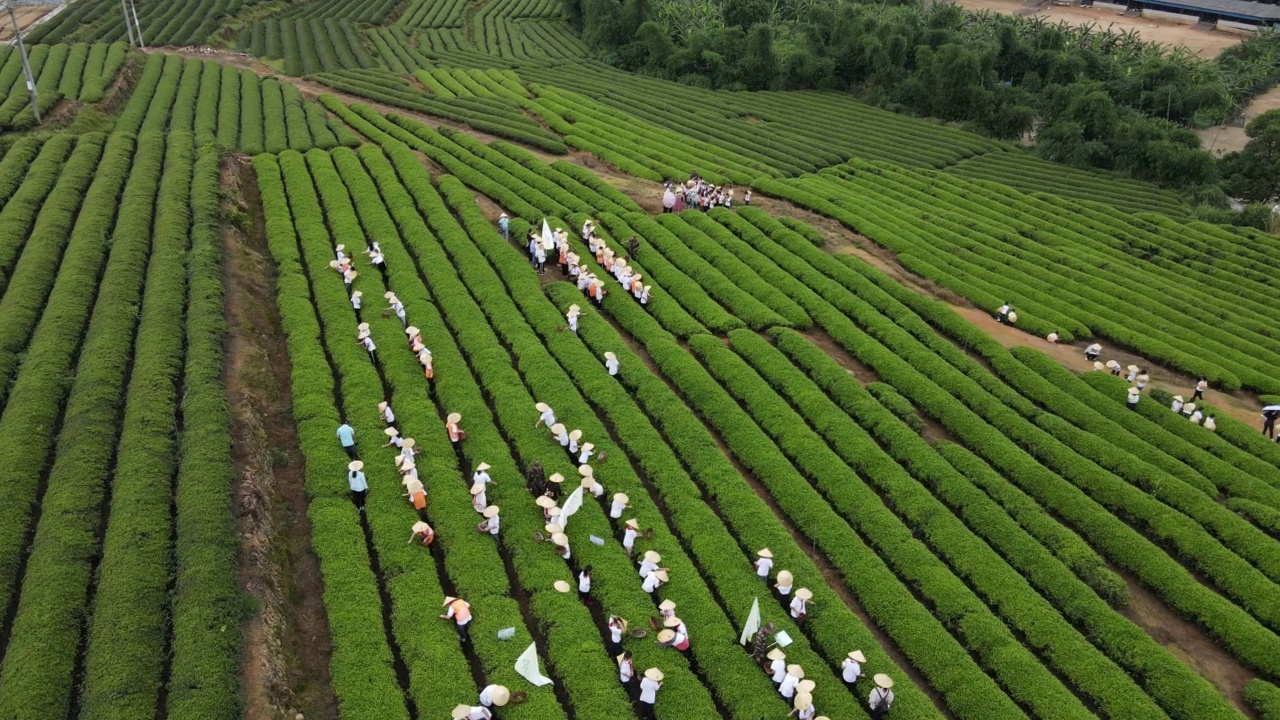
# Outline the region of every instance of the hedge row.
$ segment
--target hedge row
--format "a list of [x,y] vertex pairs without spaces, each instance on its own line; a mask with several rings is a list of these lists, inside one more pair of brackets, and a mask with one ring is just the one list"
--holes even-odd
[[[1175,608],[1198,621],[1244,662],[1269,674],[1279,669],[1269,648],[1277,642],[1275,636],[1246,613],[1203,586],[1171,558],[1088,497],[1080,488],[1061,480],[974,411],[975,407],[1027,443],[1031,452],[1074,480],[1086,484],[1117,481],[1024,421],[1003,403],[977,399],[971,379],[940,362],[941,358],[911,344],[902,328],[860,302],[853,302],[853,294],[789,253],[817,252],[814,263],[830,258],[799,237],[789,238],[784,231],[774,235],[787,244],[786,250],[770,243],[760,249],[776,261],[789,265],[788,271],[877,335],[873,337],[831,309],[806,308],[838,343],[913,400],[916,405],[943,424],[956,437],[1066,521],[1115,562],[1129,570]],[[1166,510],[1154,526],[1158,537],[1170,543],[1211,581],[1265,616],[1275,598],[1255,589],[1269,584],[1261,575],[1207,537],[1199,526],[1171,518]],[[877,297],[872,288],[862,287],[863,297]],[[880,338],[892,343],[892,349],[880,345]],[[943,385],[935,384],[934,373]]]
[[179,85],[184,69],[184,59],[177,55],[165,55],[165,62],[161,76],[141,127],[141,131],[163,131],[167,129],[174,109],[173,105],[177,95]]
[[196,118],[196,104],[200,91],[204,68],[204,62],[196,58],[187,58],[183,66],[177,93],[174,99],[172,110],[169,120],[169,128],[176,131],[193,131]]
[[172,506],[177,453],[176,430],[182,426],[178,405],[185,340],[186,249],[190,225],[190,194],[194,153],[191,133],[169,133],[162,180],[156,193],[153,237],[136,340],[137,353],[130,379],[110,500],[110,513],[103,543],[93,615],[85,661],[85,676],[81,707],[84,718],[115,718],[153,712],[161,694],[170,633],[169,582],[171,571]]
[[[408,720],[409,714],[397,679],[381,613],[383,607],[358,515],[341,484],[348,457],[334,442],[333,429],[346,418],[335,406],[335,379],[322,342],[322,331],[312,303],[311,289],[301,265],[298,242],[278,163],[274,156],[261,155],[253,163],[262,199],[268,245],[277,269],[277,300],[290,353],[293,411],[307,468],[306,489],[310,500],[311,542],[319,561],[325,587],[324,600],[331,638],[330,681],[344,717],[395,720]],[[443,664],[435,669],[446,682],[466,681],[469,676]],[[423,630],[439,627],[436,623],[420,623]]]
[[[7,286],[15,264],[26,243],[32,225],[63,170],[63,165],[77,143],[77,136],[69,134],[56,134],[45,143],[39,140],[19,141],[0,165],[0,170],[10,172],[0,182],[6,186],[2,188],[5,202],[0,211],[0,296]],[[31,152],[40,152],[29,165],[25,161]],[[0,399],[8,389],[0,384]]]
[[[718,587],[719,598],[743,598],[760,585],[740,549],[728,542],[731,553],[693,559],[693,550],[675,550],[680,541],[661,518],[660,507],[645,507],[649,492],[641,477],[626,464],[628,456],[616,446],[604,424],[592,417],[584,395],[606,415],[615,435],[633,453],[632,460],[652,479],[658,468],[652,465],[660,452],[668,461],[665,468],[677,473],[682,472],[671,454],[619,385],[607,381],[610,397],[596,395],[597,382],[584,387],[582,395],[575,386],[608,377],[598,356],[576,341],[576,335],[560,332],[564,320],[559,310],[544,300],[537,277],[520,259],[519,251],[504,243],[457,178],[443,178],[439,187],[484,256],[478,255],[472,247],[457,245],[453,249],[455,263],[476,268],[470,277],[464,271],[463,278],[478,298],[489,295],[490,319],[497,331],[510,339],[523,360],[525,382],[536,397],[556,397],[556,405],[566,418],[573,417],[589,438],[601,438],[597,449],[609,456],[607,480],[611,491],[618,490],[633,498],[636,514],[644,525],[655,527],[653,546],[663,552],[663,564],[672,569],[672,581],[661,594],[679,599],[681,615],[701,638],[713,637],[695,643],[690,655],[725,706],[735,715],[766,713],[776,701],[751,659],[732,644],[748,606],[722,609],[704,583],[709,574],[717,578],[735,570],[737,578],[731,585]],[[857,711],[845,693],[831,693],[823,708],[842,716]],[[496,269],[511,299],[492,281],[484,281],[486,259]],[[829,678],[826,684],[838,690],[839,682],[829,673],[818,675],[816,657],[808,664],[815,669],[815,679]],[[623,529],[621,520],[610,523],[601,515],[605,531],[617,536]],[[525,320],[502,309],[515,303]],[[620,562],[625,579],[632,571],[627,559]],[[692,535],[685,534],[684,548],[692,548]],[[794,661],[801,661],[800,647],[795,647]],[[738,562],[719,567],[730,556]],[[652,600],[643,599],[652,614]],[[699,537],[699,544],[708,543],[710,538]],[[650,442],[638,435],[646,431]],[[734,617],[734,623],[725,616],[728,611]],[[560,363],[545,354],[549,350]],[[784,622],[782,629],[795,628]],[[629,405],[633,415],[624,414]]]
[[212,144],[216,141],[220,111],[219,104],[222,98],[221,84],[224,73],[224,66],[218,63],[208,62],[202,64],[202,70],[194,119],[195,143],[200,147]]
[[167,699],[169,717],[197,720],[231,720],[239,715],[239,624],[245,609],[240,599],[235,554],[238,543],[231,510],[235,476],[231,458],[231,419],[223,381],[224,346],[227,332],[222,273],[222,231],[219,201],[219,150],[206,144],[197,151],[191,195],[192,213],[191,245],[188,256],[187,352],[184,367],[182,407],[183,429],[175,494],[176,521],[176,562],[172,612],[173,658]]
[[[94,45],[86,69],[86,74],[81,87],[79,98],[80,102],[95,103],[104,99],[107,87],[113,82],[129,56],[128,52],[129,46],[123,42],[115,42],[108,46],[100,43]],[[97,49],[101,47],[107,47],[106,53],[101,63],[96,62]],[[90,74],[90,71],[99,68],[101,72]]]
[[241,114],[241,71],[230,65],[222,65],[217,114],[216,144],[221,150],[231,150],[239,147],[239,125]]
[[152,98],[160,81],[166,61],[165,54],[156,53],[148,56],[142,72],[117,120],[115,130],[120,132],[137,133],[141,128]]
[[[141,283],[141,268],[129,266],[123,249],[113,255],[88,327],[71,388],[57,439],[58,452],[39,501],[40,515],[35,528],[0,678],[6,689],[0,697],[0,711],[13,717],[26,713],[41,717],[65,716],[69,708],[73,673],[85,621],[100,528],[99,509],[107,485],[117,437],[118,413],[131,352],[135,315],[119,309],[136,303]],[[67,254],[67,285],[73,272],[96,273],[104,249],[85,246],[83,238],[108,233],[116,210],[116,201],[133,160],[134,138],[116,134],[105,148],[95,181],[86,194],[77,233],[81,239]],[[21,556],[31,518],[12,519],[20,524],[16,547],[3,547],[6,571],[5,602],[11,601],[12,559]],[[51,299],[50,312],[61,312],[83,324],[91,308],[62,301],[65,297]],[[53,441],[54,423],[27,427],[27,432],[48,435],[43,442],[29,435],[25,442],[45,451]],[[45,463],[43,455],[23,470],[32,491]],[[59,403],[61,394],[50,391],[51,376],[44,376],[44,395]],[[15,395],[9,411],[24,410],[21,396]]]

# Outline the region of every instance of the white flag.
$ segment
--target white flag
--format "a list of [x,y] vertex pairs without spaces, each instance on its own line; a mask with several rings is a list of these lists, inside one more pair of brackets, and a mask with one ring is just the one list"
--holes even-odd
[[581,508],[583,501],[583,487],[579,486],[576,490],[565,499],[559,518],[559,523],[563,529],[567,527],[568,519]]
[[542,675],[539,670],[536,643],[531,643],[529,647],[523,652],[517,660],[514,667],[517,673],[534,685],[539,687],[551,684],[552,680]]
[[745,645],[752,639],[760,627],[760,612],[758,598],[753,599],[753,604],[740,638],[740,644]]
[[541,234],[544,245],[554,245],[554,236],[546,219],[544,217]]

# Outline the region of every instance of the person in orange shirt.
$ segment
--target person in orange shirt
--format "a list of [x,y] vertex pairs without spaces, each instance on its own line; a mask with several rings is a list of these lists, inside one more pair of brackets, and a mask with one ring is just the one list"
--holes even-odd
[[469,624],[472,618],[471,607],[469,603],[459,598],[445,596],[443,606],[447,608],[446,612],[438,617],[445,619],[454,619],[462,642],[469,642]]

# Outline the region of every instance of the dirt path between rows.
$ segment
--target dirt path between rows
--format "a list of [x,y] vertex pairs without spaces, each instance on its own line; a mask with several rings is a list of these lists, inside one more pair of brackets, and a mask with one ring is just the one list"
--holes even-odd
[[247,215],[247,234],[230,225],[224,227],[225,272],[229,331],[226,360],[226,383],[232,410],[233,453],[238,477],[234,507],[240,544],[240,587],[253,600],[257,610],[245,623],[241,676],[245,719],[256,720],[303,717],[313,720],[337,720],[337,701],[329,684],[330,638],[323,601],[323,584],[316,557],[311,549],[304,467],[292,416],[289,361],[274,296],[274,270],[266,252],[257,192],[243,157],[225,160],[222,181],[234,207]]

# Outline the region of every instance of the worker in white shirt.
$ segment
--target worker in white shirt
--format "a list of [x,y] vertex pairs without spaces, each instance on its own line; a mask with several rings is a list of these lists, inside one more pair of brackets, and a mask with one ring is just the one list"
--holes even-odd
[[643,555],[639,566],[638,573],[641,578],[645,578],[654,570],[658,568],[661,561],[661,555],[655,551],[650,550]]
[[666,568],[657,568],[648,574],[644,579],[642,583],[642,590],[651,594],[663,584],[669,581],[668,572]]
[[407,344],[411,349],[419,345],[425,346],[425,342],[421,334],[420,329],[415,326],[409,326],[405,328],[405,332],[407,340]]
[[1102,347],[1099,343],[1093,343],[1086,347],[1085,352],[1085,358],[1089,361],[1095,361],[1100,354]]
[[384,270],[385,256],[375,243],[375,247],[371,250],[368,251],[370,259],[370,263],[382,271]]
[[656,702],[656,694],[662,686],[663,674],[658,668],[651,668],[645,671],[644,676],[640,683],[640,692],[639,703],[641,711],[641,717],[645,720],[652,720],[656,717],[654,709]]
[[610,518],[615,519],[621,519],[624,510],[629,509],[629,497],[622,493],[616,493],[613,497],[609,514]]
[[571,457],[575,457],[579,452],[579,442],[583,434],[582,429],[574,429],[568,433],[569,440],[568,451]]
[[578,574],[577,578],[578,586],[578,591],[580,599],[585,604],[589,606],[592,604],[590,593],[593,579],[592,575],[593,565],[586,565]]
[[634,543],[639,533],[640,527],[637,519],[633,518],[626,521],[622,541],[623,546],[629,557],[632,553],[634,548]]
[[781,648],[775,647],[768,652],[766,657],[770,662],[767,669],[771,677],[772,682],[776,684],[780,684],[786,676],[786,658],[785,654]]
[[487,533],[495,537],[499,534],[500,526],[500,508],[496,505],[489,505],[482,513],[485,519],[481,523],[477,525],[477,531],[481,533]]
[[550,427],[551,434],[553,435],[562,447],[567,448],[569,441],[567,428],[562,423],[557,423]]
[[640,293],[638,297],[642,305],[647,305],[651,298],[652,285],[645,285]]
[[1144,368],[1139,372],[1135,379],[1137,388],[1139,391],[1143,390],[1149,381],[1149,376]]
[[557,424],[556,415],[550,406],[542,401],[535,404],[535,409],[540,413],[538,419],[535,423],[535,428],[544,425],[548,428],[550,428]]
[[757,576],[766,580],[773,566],[773,553],[767,548],[763,548],[757,552],[758,558],[754,563]]
[[1116,360],[1110,360],[1105,362],[1106,367],[1110,370],[1110,374],[1118,376],[1122,374],[1122,367]]
[[1137,365],[1129,365],[1126,369],[1128,373],[1125,379],[1129,382],[1134,382],[1140,370]]
[[860,678],[864,676],[861,665],[867,662],[864,653],[860,650],[854,650],[849,653],[841,665],[842,674],[842,678],[847,684],[852,685]]
[[393,411],[388,402],[384,401],[378,403],[378,410],[385,424],[389,426],[393,425],[396,419]]
[[[582,478],[581,485],[585,492],[589,493],[594,497],[599,498],[603,496],[604,492],[604,487],[592,475]],[[586,468],[591,466],[582,466]]]
[[473,499],[473,507],[477,513],[482,513],[488,505],[487,497],[484,483],[473,483],[470,489],[470,493]]
[[555,550],[563,559],[568,560],[571,558],[571,550],[569,544],[569,540],[566,534],[562,532],[552,534],[551,539]]
[[400,452],[395,459],[395,464],[403,470],[406,463],[413,463],[416,456],[416,440],[413,438],[403,438],[398,444],[400,448]]
[[891,689],[895,683],[892,678],[884,674],[877,674],[872,678],[876,685],[869,695],[869,707],[873,720],[877,720],[887,715],[894,700],[894,695]]
[[1012,311],[1012,307],[1006,300],[999,308],[997,312],[997,321],[1001,324],[1009,324],[1009,315]]
[[353,269],[350,265],[345,265],[342,272],[344,283],[347,289],[350,291],[354,281],[358,276],[358,272]]
[[452,720],[492,720],[493,716],[492,711],[483,706],[470,706],[466,704],[462,704],[455,707],[451,714]]
[[774,587],[778,590],[779,594],[785,597],[790,594],[793,586],[794,580],[792,573],[786,570],[780,570]]
[[585,465],[589,463],[591,457],[594,453],[595,445],[589,442],[583,444],[578,455],[577,461],[579,465]]
[[1189,418],[1190,422],[1195,424],[1199,424],[1203,418],[1203,413],[1198,409],[1193,412]]
[[615,654],[620,651],[623,635],[627,629],[628,625],[628,621],[617,615],[610,615],[607,621],[607,628],[610,633],[610,653]]
[[672,599],[664,599],[659,605],[659,616],[664,620],[671,617],[676,617],[675,612],[677,605]]
[[[388,436],[390,440],[381,447],[395,447],[398,451],[402,448],[403,442],[402,438],[399,435],[398,429],[394,427],[388,427],[384,429],[384,434]],[[397,453],[397,459],[399,456]]]
[[497,483],[491,477],[487,471],[491,467],[488,463],[482,462],[476,466],[476,470],[473,474],[473,484],[480,483],[486,486],[490,484],[496,485]]
[[812,592],[807,588],[801,588],[795,591],[795,596],[790,604],[790,611],[791,617],[799,623],[803,622],[807,615],[808,603],[812,601]]
[[1136,410],[1141,394],[1139,390],[1135,387],[1128,388],[1127,401],[1128,410]]
[[1208,389],[1208,383],[1206,379],[1202,378],[1196,384],[1191,400],[1194,401],[1198,399],[1202,399],[1204,391]]
[[501,685],[492,684],[483,688],[479,694],[479,701],[482,706],[487,707],[504,707],[509,701],[511,696],[509,689]]
[[363,293],[357,289],[356,291],[352,292],[350,300],[353,310],[357,311],[361,310]]
[[592,219],[589,218],[585,220],[582,229],[582,239],[585,241],[589,240],[594,233],[595,229],[595,225]]
[[352,500],[359,512],[363,513],[365,509],[366,498],[368,491],[368,486],[366,477],[362,470],[364,463],[358,460],[353,460],[348,465],[348,474],[349,488]]
[[797,720],[813,720],[816,715],[816,710],[814,709],[813,700],[811,693],[805,692],[798,692],[795,697],[792,711],[788,715],[789,718],[792,714],[796,715]]
[[1180,395],[1175,395],[1170,406],[1172,411],[1176,413],[1180,413],[1184,405],[1184,398]]
[[402,322],[402,326],[407,325],[405,307],[403,304],[393,292],[388,291],[383,295],[389,304],[389,308]]
[[368,329],[363,329],[358,332],[357,344],[362,344],[367,351],[371,359],[376,359],[375,356],[376,347]]
[[1181,411],[1184,417],[1189,417],[1196,412],[1196,403],[1192,402],[1189,402],[1184,404]]
[[578,329],[578,322],[580,314],[580,308],[577,304],[569,306],[566,316],[570,330],[576,333]]
[[804,678],[804,670],[799,664],[792,664],[787,666],[785,675],[778,688],[781,695],[789,700],[794,696],[797,684]]
[[472,618],[471,605],[464,600],[446,595],[443,604],[447,611],[438,617],[445,619],[454,619],[462,642],[469,642],[469,624]]
[[1216,421],[1214,415],[1208,415],[1205,419],[1203,423],[1203,427],[1210,431],[1216,431]]
[[1046,340],[1051,344],[1057,344],[1059,341],[1059,335],[1055,332],[1051,332],[1046,336]]
[[612,352],[606,352],[604,355],[606,362],[605,361],[606,368],[611,376],[616,376],[619,368],[619,363],[616,354]]
[[629,686],[635,677],[635,670],[631,651],[626,651],[615,656],[619,669],[620,682],[625,686]]

